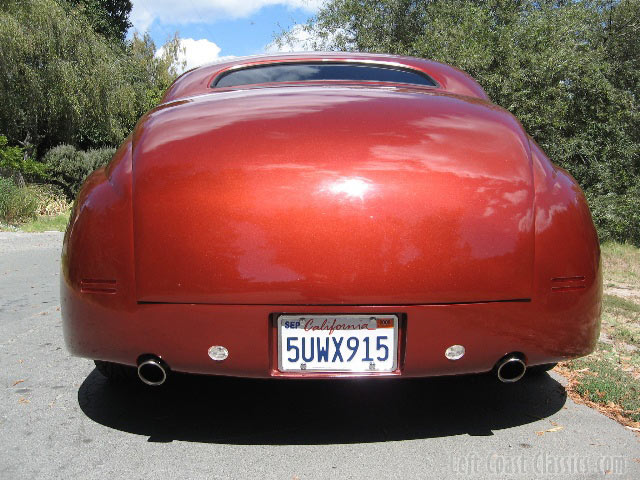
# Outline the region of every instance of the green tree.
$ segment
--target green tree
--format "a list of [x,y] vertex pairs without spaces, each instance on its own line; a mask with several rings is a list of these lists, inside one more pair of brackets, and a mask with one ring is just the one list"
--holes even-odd
[[70,10],[54,0],[8,0],[0,4],[0,101],[0,132],[5,133],[10,144],[22,145],[40,158],[51,147],[61,144],[69,144],[83,149],[117,145],[126,137],[142,114],[154,105],[160,97],[158,91],[165,89],[176,75],[172,65],[177,61],[178,41],[177,36],[171,41],[162,58],[155,58],[155,47],[148,37],[142,40],[137,37],[123,47],[95,32],[81,9]]
[[[628,211],[640,211],[640,201],[636,194],[640,189],[640,114],[638,106],[640,79],[640,2],[632,0],[330,0],[303,28],[311,36],[310,47],[317,49],[364,51],[411,55],[445,62],[466,71],[479,81],[494,102],[510,110],[556,163],[568,169],[586,190],[601,237],[640,243],[639,215],[629,216]],[[284,34],[277,40],[281,43],[292,43],[291,33]]]
[[24,175],[29,178],[40,179],[46,177],[46,166],[30,158],[24,148],[8,145],[8,141],[6,136],[0,134],[0,175],[5,176],[12,176],[15,183],[19,186],[24,186]]
[[177,33],[164,44],[160,55],[156,55],[156,47],[149,34],[139,35],[135,33],[127,48],[129,60],[127,66],[129,79],[139,95],[139,99],[142,104],[142,110],[146,111],[159,103],[165,91],[186,65],[186,61],[180,61],[179,56],[184,53],[184,49],[180,46],[180,40]]
[[96,32],[103,35],[108,38],[124,42],[128,30],[131,26],[129,19],[129,15],[132,9],[132,4],[131,0],[66,0],[71,7],[81,7],[85,15]]

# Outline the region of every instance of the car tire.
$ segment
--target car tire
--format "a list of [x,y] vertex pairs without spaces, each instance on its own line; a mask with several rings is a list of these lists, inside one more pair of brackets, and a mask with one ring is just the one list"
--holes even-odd
[[136,367],[99,360],[94,361],[97,370],[112,383],[119,384],[132,383],[138,378]]
[[549,363],[547,364],[535,365],[527,368],[527,374],[532,375],[540,375],[553,369],[557,364],[558,363]]

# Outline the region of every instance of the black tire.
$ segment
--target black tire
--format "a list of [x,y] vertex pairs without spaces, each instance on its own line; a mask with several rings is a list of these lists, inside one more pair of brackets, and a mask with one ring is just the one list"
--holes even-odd
[[527,374],[534,375],[539,375],[549,371],[553,369],[557,364],[558,363],[549,363],[547,364],[535,365],[527,368]]
[[96,360],[94,362],[97,370],[112,383],[117,384],[123,384],[132,383],[138,379],[136,367],[104,361]]

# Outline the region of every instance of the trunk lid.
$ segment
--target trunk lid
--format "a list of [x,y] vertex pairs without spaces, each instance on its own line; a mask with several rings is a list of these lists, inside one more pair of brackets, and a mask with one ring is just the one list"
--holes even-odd
[[334,87],[283,87],[219,93],[164,105],[142,119],[134,135],[133,180],[134,245],[138,301],[234,304],[353,304],[374,305],[473,302],[530,298],[533,266],[533,190],[528,141],[518,122],[506,111],[480,100],[413,90]]

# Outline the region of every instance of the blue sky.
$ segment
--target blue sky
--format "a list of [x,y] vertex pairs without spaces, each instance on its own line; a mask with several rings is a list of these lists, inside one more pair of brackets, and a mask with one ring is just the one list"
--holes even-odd
[[187,68],[210,62],[226,56],[241,56],[263,53],[267,45],[272,42],[274,33],[290,28],[297,23],[305,23],[317,9],[323,0],[133,0],[133,9],[130,17],[134,29],[141,32],[148,31],[158,48],[177,31],[183,40],[183,45],[186,49]]

